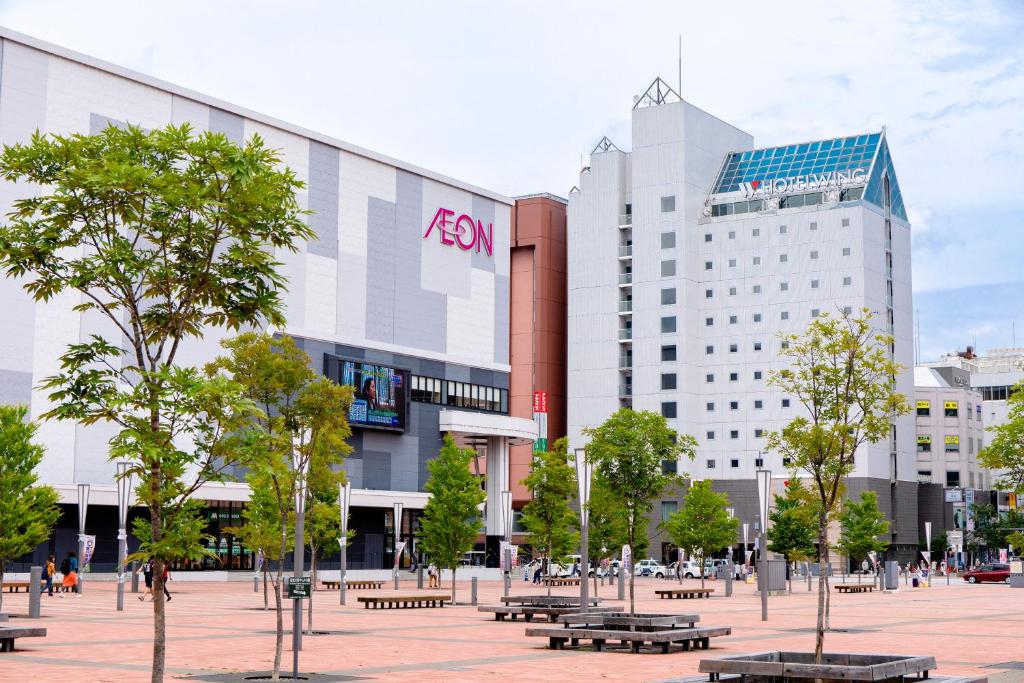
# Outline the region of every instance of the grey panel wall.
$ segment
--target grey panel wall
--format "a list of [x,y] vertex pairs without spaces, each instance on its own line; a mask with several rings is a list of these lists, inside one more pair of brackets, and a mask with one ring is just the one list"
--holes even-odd
[[209,130],[223,133],[232,142],[239,144],[244,141],[244,119],[239,115],[211,106],[209,114]]
[[313,213],[309,217],[309,224],[316,234],[316,238],[308,242],[308,252],[314,254],[334,259],[338,258],[339,179],[340,173],[339,152],[337,148],[312,140],[309,144],[309,182],[308,186],[309,208]]
[[31,403],[32,373],[0,369],[0,403],[5,405],[14,404],[28,405]]

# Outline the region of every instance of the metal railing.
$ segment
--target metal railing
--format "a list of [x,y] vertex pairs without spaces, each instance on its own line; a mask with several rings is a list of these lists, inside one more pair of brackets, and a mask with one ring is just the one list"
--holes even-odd
[[632,340],[632,328],[620,328],[619,331],[619,340]]
[[632,369],[632,356],[628,355],[623,355],[619,357],[619,369]]
[[626,301],[619,301],[619,312],[623,313],[627,313],[632,312],[632,300]]
[[619,226],[627,226],[632,225],[632,214],[619,214]]
[[619,284],[632,284],[632,273],[619,273]]
[[619,257],[632,257],[632,245],[620,245],[618,252]]

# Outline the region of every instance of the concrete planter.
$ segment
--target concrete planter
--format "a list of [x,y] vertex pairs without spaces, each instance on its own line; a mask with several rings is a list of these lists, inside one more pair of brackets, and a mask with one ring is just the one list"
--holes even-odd
[[759,681],[802,681],[818,679],[825,681],[902,681],[904,677],[925,674],[936,667],[936,659],[930,656],[883,655],[844,653],[824,653],[821,664],[815,663],[813,652],[771,651],[767,652],[704,660],[700,662],[699,671],[710,675],[711,680],[717,680],[723,675],[740,676],[748,683]]

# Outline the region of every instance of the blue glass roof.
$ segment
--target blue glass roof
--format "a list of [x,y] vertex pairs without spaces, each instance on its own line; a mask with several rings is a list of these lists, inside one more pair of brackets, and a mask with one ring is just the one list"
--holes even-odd
[[[741,189],[741,183],[764,182],[772,179],[862,169],[866,172],[873,169],[863,198],[882,207],[883,175],[888,172],[893,214],[905,220],[906,216],[891,160],[883,135],[879,132],[789,145],[735,152],[728,154],[711,194],[735,192]],[[879,163],[873,163],[877,155]]]

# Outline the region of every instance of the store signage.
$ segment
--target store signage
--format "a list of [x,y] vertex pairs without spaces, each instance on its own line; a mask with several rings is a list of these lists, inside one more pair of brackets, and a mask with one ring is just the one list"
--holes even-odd
[[954,410],[958,409],[958,402],[956,401],[945,401],[944,404],[944,408],[947,409],[954,409]]
[[538,413],[544,413],[548,412],[547,405],[547,400],[548,396],[546,391],[534,391],[533,396],[533,412]]
[[963,503],[963,494],[962,489],[956,488],[950,488],[945,490],[945,502],[950,503]]
[[440,242],[445,245],[456,246],[465,251],[475,251],[479,254],[482,247],[489,256],[493,256],[493,224],[489,223],[485,232],[483,222],[464,213],[457,216],[453,210],[442,207],[438,209],[423,235],[424,240],[437,227]]
[[287,593],[287,598],[292,599],[296,599],[309,598],[311,594],[311,577],[287,577],[286,587]]
[[547,441],[548,427],[548,395],[546,391],[533,391],[533,418],[538,427],[538,438],[534,443],[533,451],[538,453],[547,451],[548,445]]
[[917,443],[931,443],[931,435],[927,434],[917,434]]
[[930,409],[930,401],[926,400],[918,400],[916,406],[919,409]]
[[955,445],[959,445],[959,435],[945,435],[945,444]]
[[847,171],[832,171],[827,173],[802,175],[764,180],[757,180],[739,183],[746,197],[762,197],[782,195],[793,193],[843,187],[849,185],[863,184],[866,180],[866,169],[861,168]]

